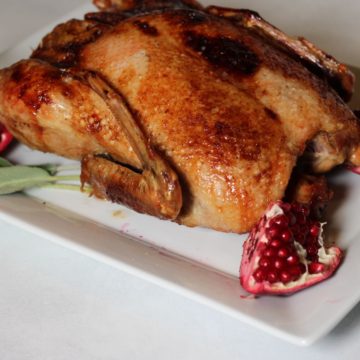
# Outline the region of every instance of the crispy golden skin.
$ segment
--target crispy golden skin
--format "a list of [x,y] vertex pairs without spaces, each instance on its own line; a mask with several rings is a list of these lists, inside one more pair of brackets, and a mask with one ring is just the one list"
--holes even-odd
[[[55,28],[35,51],[32,59],[18,63],[0,73],[0,116],[7,127],[22,141],[35,148],[83,160],[83,180],[92,184],[98,196],[125,203],[139,211],[174,220],[190,226],[204,226],[223,231],[243,232],[249,230],[270,202],[283,198],[294,166],[307,148],[307,158],[315,172],[324,172],[344,162],[360,165],[360,131],[358,121],[325,77],[331,73],[315,74],[299,59],[298,46],[267,27],[254,28],[240,16],[246,15],[213,8],[205,10],[194,1],[95,1],[103,11],[86,15],[86,20],[72,20]],[[347,95],[351,89],[351,74],[332,59],[332,73]],[[127,115],[117,112],[117,102]],[[327,69],[328,63],[320,64]]]

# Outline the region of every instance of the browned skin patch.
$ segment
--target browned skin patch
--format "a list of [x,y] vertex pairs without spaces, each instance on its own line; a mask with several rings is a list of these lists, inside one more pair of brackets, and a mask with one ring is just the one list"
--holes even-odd
[[57,73],[45,75],[46,79],[42,79],[48,81],[48,85],[45,89],[43,86],[37,86],[37,81],[34,81],[32,74],[30,74],[22,67],[20,66],[12,73],[11,78],[17,85],[14,90],[17,98],[33,109],[35,113],[41,108],[42,104],[51,104],[51,98],[49,92],[54,81],[60,77]]
[[239,41],[222,36],[216,37],[205,36],[191,31],[186,31],[184,34],[184,38],[185,44],[200,54],[205,58],[213,65],[227,70],[232,72],[236,72],[240,74],[249,75],[255,72],[260,64],[259,58],[256,55],[249,47]]
[[93,21],[79,20],[74,19],[59,25],[55,27],[53,31],[44,38],[39,46],[32,54],[31,58],[41,59],[61,68],[68,68],[76,65],[78,61],[78,55],[82,48],[87,44],[93,42],[105,32],[108,30],[110,26]]
[[266,107],[264,109],[270,118],[274,120],[278,120],[279,119],[277,114],[273,111],[270,109]]

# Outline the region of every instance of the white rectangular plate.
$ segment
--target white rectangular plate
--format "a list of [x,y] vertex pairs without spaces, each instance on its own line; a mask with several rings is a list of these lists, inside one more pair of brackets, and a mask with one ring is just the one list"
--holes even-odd
[[[293,343],[305,345],[313,342],[332,329],[360,299],[360,288],[357,280],[360,273],[360,224],[358,220],[360,205],[360,177],[350,173],[342,173],[332,178],[337,196],[332,204],[329,234],[347,253],[344,263],[332,279],[291,297],[264,297],[256,299],[246,296],[239,283],[238,274],[244,236],[223,233],[201,228],[189,228],[134,212],[126,208],[80,194],[66,191],[45,189],[33,189],[25,195],[1,196],[0,201],[0,218],[28,230],[93,257],[108,264],[166,287],[227,313]],[[52,155],[46,155],[19,145],[11,151],[8,157],[16,163],[35,164],[49,162],[64,163],[69,161]],[[29,55],[30,51],[51,28],[51,26],[38,32],[0,57],[0,68]],[[263,10],[271,21],[277,18],[277,11],[258,1],[251,1],[256,10]],[[88,6],[80,8],[59,21],[76,17],[80,18],[93,7]],[[334,4],[330,9],[335,16],[344,7]],[[291,23],[276,24],[291,32]],[[328,29],[331,16],[321,22]],[[276,3],[285,8],[290,5],[285,1]],[[314,9],[310,6],[300,14],[310,13]],[[236,6],[236,2],[227,1],[221,4]],[[316,30],[322,29],[317,19]],[[352,64],[360,64],[360,59],[355,59]],[[323,44],[331,51],[331,44]]]

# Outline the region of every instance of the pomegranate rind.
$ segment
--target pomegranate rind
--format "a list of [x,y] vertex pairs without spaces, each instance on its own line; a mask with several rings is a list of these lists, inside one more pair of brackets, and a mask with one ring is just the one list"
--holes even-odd
[[348,171],[349,169],[350,171],[359,175],[360,175],[360,166],[356,167],[348,167]]
[[[250,293],[257,295],[265,294],[272,295],[290,295],[306,288],[310,287],[331,277],[338,268],[343,258],[343,252],[338,246],[332,246],[327,248],[323,247],[319,250],[326,261],[324,262],[325,270],[316,274],[310,274],[306,264],[306,271],[297,280],[289,282],[285,284],[279,281],[274,283],[267,281],[256,281],[253,276],[254,272],[258,267],[259,256],[266,247],[270,239],[266,238],[265,228],[269,220],[273,216],[277,214],[276,208],[288,207],[288,204],[279,201],[271,204],[265,214],[254,227],[251,231],[247,239],[243,245],[243,254],[240,269],[240,282],[244,289]],[[319,243],[322,244],[322,225],[319,237]],[[295,242],[300,248],[301,245]]]

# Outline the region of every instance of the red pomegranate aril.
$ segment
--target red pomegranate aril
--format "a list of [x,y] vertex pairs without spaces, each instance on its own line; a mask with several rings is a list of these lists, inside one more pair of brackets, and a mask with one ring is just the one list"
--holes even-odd
[[272,265],[271,264],[270,258],[266,257],[261,257],[263,258],[260,258],[259,262],[259,266],[263,268],[268,268]]
[[284,260],[279,258],[275,260],[274,263],[274,267],[279,270],[285,267],[286,264]]
[[291,231],[287,229],[288,230],[284,230],[281,234],[281,239],[286,242],[288,242],[292,240],[292,235]]
[[286,271],[282,271],[280,274],[280,276],[281,282],[285,283],[285,284],[291,281],[292,281],[293,277],[290,273]]
[[277,253],[277,255],[281,258],[287,258],[289,254],[289,250],[286,248],[280,248]]
[[286,260],[289,265],[297,265],[299,262],[299,258],[297,254],[292,254],[288,256]]
[[263,257],[264,256],[271,258],[276,256],[276,250],[275,250],[272,248],[266,248],[263,253]]
[[255,281],[260,282],[264,281],[265,279],[265,271],[263,269],[259,268],[253,273],[253,276],[255,280]]
[[306,218],[304,214],[303,213],[299,213],[297,214],[296,215],[296,222],[301,225],[304,225],[306,222]]
[[278,237],[280,233],[280,228],[275,225],[272,226],[266,229],[266,234],[269,239],[273,239]]
[[300,270],[302,274],[306,272],[306,268],[305,264],[301,263],[298,265]]
[[317,238],[320,232],[320,226],[317,224],[313,224],[312,226],[311,224],[310,230],[310,234],[311,236],[316,238],[316,236]]
[[279,279],[277,272],[273,270],[272,270],[267,273],[267,279],[270,283],[274,283],[278,281]]
[[282,228],[286,228],[289,224],[289,220],[288,217],[284,214],[283,214],[275,216],[272,220],[271,219],[270,226],[275,223],[278,227]]
[[306,217],[308,217],[310,213],[310,210],[308,206],[297,203],[293,203],[292,205],[292,209],[295,213],[300,214],[300,213],[304,215]]
[[321,263],[317,262],[313,262],[308,265],[308,270],[310,274],[317,274],[323,272],[325,269],[325,265]]
[[308,256],[316,256],[318,252],[318,249],[317,245],[313,244],[310,244],[306,249]]
[[304,272],[302,271],[300,266],[292,266],[289,270],[289,271],[292,276],[293,280],[297,280],[301,275]]
[[270,246],[274,248],[279,248],[281,245],[281,241],[277,239],[273,239],[272,241],[271,239]]
[[305,237],[306,231],[304,231],[304,225],[302,226],[296,225],[292,227],[292,232],[295,239],[298,242],[302,245],[305,243]]

